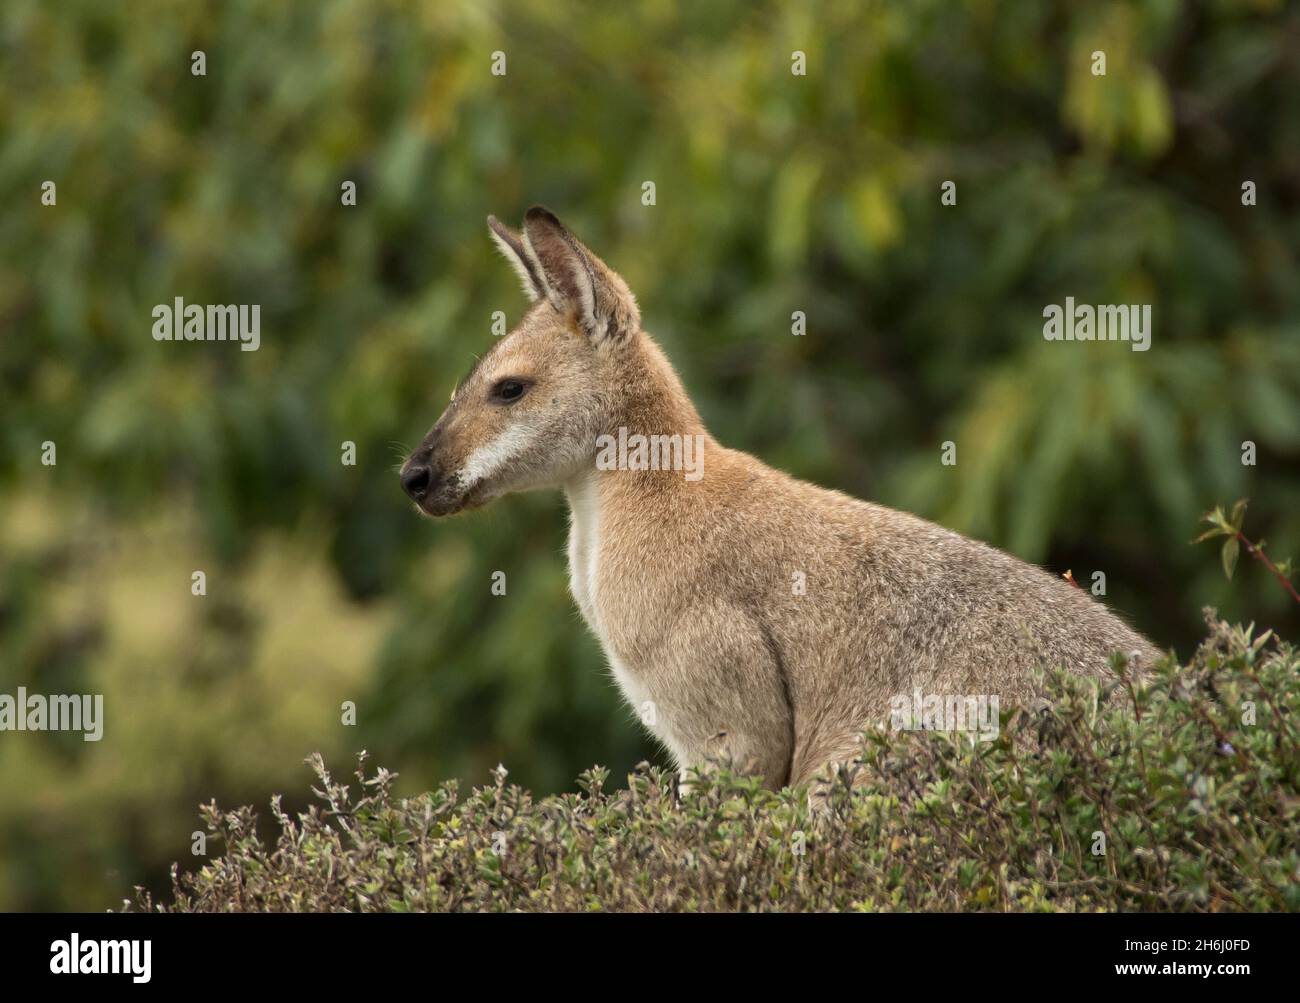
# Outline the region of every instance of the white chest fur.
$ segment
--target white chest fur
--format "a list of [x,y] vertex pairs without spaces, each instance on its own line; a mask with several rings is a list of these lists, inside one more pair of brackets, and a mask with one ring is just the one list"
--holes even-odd
[[587,477],[574,482],[566,488],[571,518],[568,551],[571,592],[589,626],[601,638],[601,633],[594,605],[594,584],[598,573],[597,561],[599,553],[599,519],[598,488],[594,477]]
[[589,626],[599,641],[609,663],[611,671],[625,698],[638,713],[649,696],[641,682],[623,663],[614,651],[601,615],[598,597],[601,543],[599,488],[595,476],[588,476],[571,483],[566,489],[571,515],[568,554],[571,592]]

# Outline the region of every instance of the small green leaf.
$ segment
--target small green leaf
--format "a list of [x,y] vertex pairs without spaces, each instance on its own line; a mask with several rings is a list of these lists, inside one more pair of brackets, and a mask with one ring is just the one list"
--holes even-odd
[[1248,503],[1248,499],[1244,498],[1237,501],[1233,507],[1230,521],[1233,529],[1237,531],[1241,530],[1243,524],[1245,511]]
[[1234,536],[1226,540],[1221,551],[1222,564],[1227,578],[1232,579],[1239,554],[1239,540]]

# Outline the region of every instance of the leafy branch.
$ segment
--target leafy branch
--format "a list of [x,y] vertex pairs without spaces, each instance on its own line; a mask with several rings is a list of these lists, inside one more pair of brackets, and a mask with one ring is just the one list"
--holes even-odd
[[1212,527],[1195,539],[1192,543],[1199,543],[1209,539],[1225,537],[1221,552],[1221,560],[1226,577],[1231,581],[1242,546],[1249,554],[1263,564],[1277,579],[1296,602],[1300,604],[1300,596],[1290,579],[1294,569],[1290,558],[1276,565],[1264,552],[1265,541],[1253,542],[1247,538],[1242,530],[1248,499],[1240,499],[1233,505],[1230,516],[1225,514],[1221,506],[1217,506],[1202,519]]

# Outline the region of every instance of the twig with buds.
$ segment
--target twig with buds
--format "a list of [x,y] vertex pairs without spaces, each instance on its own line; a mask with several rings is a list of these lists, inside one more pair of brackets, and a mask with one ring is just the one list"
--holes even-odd
[[1276,565],[1264,552],[1265,541],[1251,542],[1241,529],[1248,499],[1240,499],[1234,505],[1230,516],[1226,516],[1219,505],[1202,519],[1213,527],[1195,539],[1192,543],[1198,543],[1211,538],[1226,537],[1221,552],[1221,560],[1227,578],[1231,580],[1242,547],[1269,570],[1296,602],[1300,604],[1300,594],[1290,580],[1293,569],[1290,559]]

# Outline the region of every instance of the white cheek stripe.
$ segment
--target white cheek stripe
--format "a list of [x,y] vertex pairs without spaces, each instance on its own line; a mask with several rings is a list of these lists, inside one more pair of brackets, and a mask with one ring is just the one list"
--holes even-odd
[[525,425],[518,425],[508,429],[492,441],[474,451],[468,458],[458,474],[460,482],[466,490],[496,473],[506,463],[525,452],[534,439],[533,429]]

